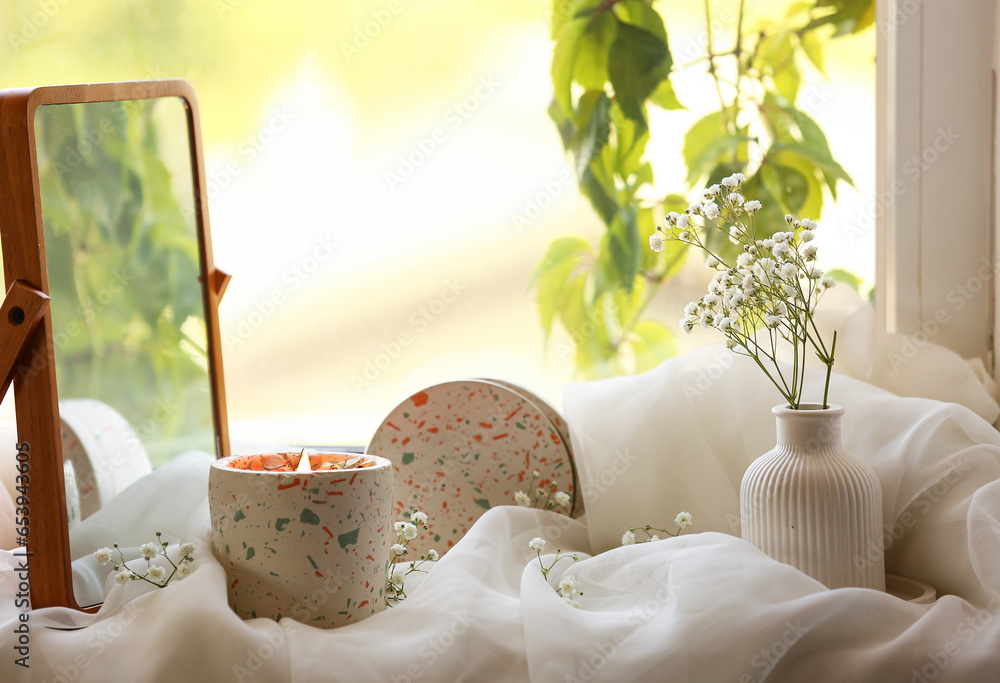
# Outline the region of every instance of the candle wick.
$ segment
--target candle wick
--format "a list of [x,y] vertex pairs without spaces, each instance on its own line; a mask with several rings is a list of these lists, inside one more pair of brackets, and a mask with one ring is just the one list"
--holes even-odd
[[300,459],[297,468],[296,472],[312,472],[309,457],[306,453],[306,449],[304,447],[300,455]]

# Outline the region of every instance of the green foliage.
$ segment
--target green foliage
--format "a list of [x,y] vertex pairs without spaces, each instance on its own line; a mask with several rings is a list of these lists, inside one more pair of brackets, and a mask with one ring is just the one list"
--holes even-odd
[[[654,168],[645,151],[649,138],[647,111],[650,104],[666,110],[684,109],[669,78],[674,67],[666,23],[648,0],[553,0],[552,18],[554,99],[548,111],[572,160],[579,187],[605,225],[605,233],[595,246],[580,238],[562,238],[553,243],[532,279],[546,340],[558,321],[572,339],[578,375],[589,378],[645,370],[674,351],[674,330],[643,316],[656,291],[678,271],[684,259],[683,247],[671,243],[658,255],[644,245],[666,211],[684,211],[689,204],[678,194],[653,201]],[[718,93],[719,109],[702,117],[684,135],[683,155],[689,189],[710,185],[737,171],[746,174],[745,191],[764,203],[757,222],[771,232],[784,229],[784,213],[819,218],[826,190],[836,200],[839,182],[854,183],[833,156],[821,127],[795,104],[801,90],[804,68],[813,68],[825,75],[824,37],[856,33],[873,24],[874,0],[818,0],[791,3],[782,25],[763,23],[748,32],[742,2],[733,49],[727,52],[716,51],[709,30],[706,56],[694,63],[707,64],[708,84]],[[720,234],[710,244],[722,256],[735,258],[732,244]],[[711,7],[705,0],[706,20],[711,25]]]
[[206,334],[199,276],[199,254],[193,220],[193,196],[189,165],[180,178],[164,163],[178,146],[174,135],[186,136],[185,117],[180,101],[170,111],[179,127],[164,127],[163,112],[149,100],[41,107],[36,117],[40,186],[47,255],[59,398],[98,398],[122,413],[136,429],[155,463],[193,446],[214,452],[206,357]]

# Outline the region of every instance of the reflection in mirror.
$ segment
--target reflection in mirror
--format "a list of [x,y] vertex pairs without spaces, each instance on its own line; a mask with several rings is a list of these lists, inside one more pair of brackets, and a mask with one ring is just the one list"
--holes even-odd
[[185,503],[191,488],[203,497],[204,485],[193,481],[216,454],[201,272],[187,114],[180,97],[39,106],[34,121],[60,414],[75,592],[80,606],[101,602],[111,565],[100,567],[92,556],[96,549],[118,543],[128,559],[140,556],[138,545],[154,540],[155,530],[163,531],[165,540],[176,542],[192,511]]

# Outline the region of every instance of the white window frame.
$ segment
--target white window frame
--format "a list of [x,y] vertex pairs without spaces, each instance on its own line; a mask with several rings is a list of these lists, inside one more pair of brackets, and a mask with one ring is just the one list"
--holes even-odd
[[967,358],[981,358],[991,373],[996,373],[997,291],[994,204],[1000,188],[996,183],[994,143],[996,130],[997,16],[997,0],[877,0],[877,171],[876,306],[880,330],[911,335],[948,347]]

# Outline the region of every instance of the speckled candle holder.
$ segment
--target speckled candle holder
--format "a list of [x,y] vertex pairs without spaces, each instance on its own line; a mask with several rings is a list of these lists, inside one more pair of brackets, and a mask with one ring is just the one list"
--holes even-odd
[[[281,457],[294,468],[298,463],[298,453],[233,456],[213,462],[209,480],[209,499],[216,555],[227,573],[229,603],[241,618],[289,618],[321,628],[332,628],[360,621],[386,608],[384,592],[389,564],[393,472],[390,460],[367,454],[360,463],[353,454],[309,453],[312,472],[276,471],[273,466]],[[351,464],[348,469],[318,470],[324,463]]]

